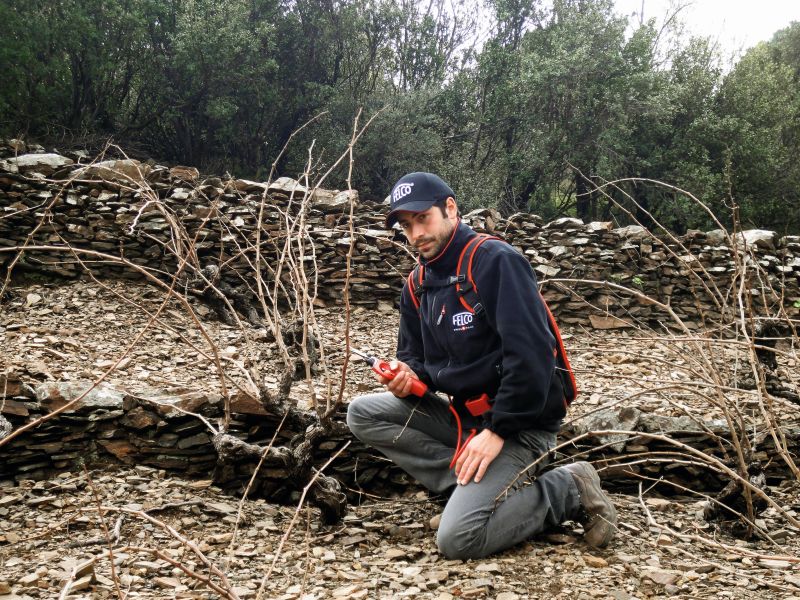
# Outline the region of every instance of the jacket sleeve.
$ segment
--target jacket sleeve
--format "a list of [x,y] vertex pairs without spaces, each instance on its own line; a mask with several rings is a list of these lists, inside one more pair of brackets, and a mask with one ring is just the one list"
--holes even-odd
[[550,330],[546,308],[539,292],[536,277],[528,261],[511,247],[505,245],[491,252],[486,251],[476,257],[474,279],[489,324],[497,333],[501,341],[502,363],[502,374],[492,409],[488,416],[488,428],[504,438],[510,437],[522,429],[527,428],[562,408],[547,406],[554,401],[550,393],[551,380],[554,376],[556,341]]
[[412,299],[407,281],[402,291],[400,302],[400,322],[397,346],[397,358],[408,365],[423,382],[430,386],[431,382],[424,365],[424,349],[419,314]]

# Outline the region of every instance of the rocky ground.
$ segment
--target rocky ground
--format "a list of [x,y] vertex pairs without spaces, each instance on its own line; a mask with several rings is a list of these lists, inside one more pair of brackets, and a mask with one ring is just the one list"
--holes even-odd
[[[798,539],[786,530],[773,530],[779,547],[765,542],[745,543],[721,534],[701,519],[699,502],[689,499],[613,495],[620,510],[620,534],[608,550],[592,550],[581,541],[579,527],[570,525],[489,559],[463,562],[445,560],[437,553],[430,521],[441,509],[422,492],[398,498],[371,498],[353,509],[341,525],[320,528],[314,511],[272,505],[262,500],[244,502],[240,517],[237,502],[203,481],[184,481],[146,467],[69,473],[45,482],[25,482],[0,490],[0,599],[58,598],[70,580],[71,586],[63,598],[116,598],[114,577],[126,598],[218,598],[203,582],[184,573],[182,566],[205,578],[210,571],[180,539],[190,540],[208,561],[226,574],[231,587],[240,598],[254,598],[264,580],[263,598],[291,599],[416,597],[442,600],[456,598],[616,598],[800,598],[800,571],[797,567]],[[774,491],[778,499],[797,508],[797,485],[791,484]],[[115,572],[111,571],[106,536],[99,522],[95,492],[105,510],[103,519],[113,548]],[[704,544],[678,536],[703,536]],[[220,585],[220,577],[211,575],[211,581]]]
[[[219,598],[207,584],[180,571],[182,565],[206,579],[211,569],[176,536],[194,542],[199,553],[225,574],[240,598],[253,598],[264,579],[263,598],[391,598],[401,596],[428,598],[709,598],[800,598],[800,543],[796,530],[768,509],[759,523],[771,533],[774,542],[737,540],[703,519],[699,496],[663,497],[645,486],[641,495],[613,495],[620,510],[620,534],[608,550],[594,551],[581,542],[579,525],[571,525],[484,561],[447,561],[438,555],[430,521],[442,508],[417,489],[395,498],[364,497],[341,525],[322,529],[313,510],[276,506],[261,500],[246,501],[238,518],[238,502],[204,481],[187,481],[147,467],[110,467],[87,474],[77,469],[47,481],[0,482],[0,600],[23,598],[117,598],[116,584],[128,598]],[[50,282],[30,280],[15,284],[0,313],[0,365],[42,381],[97,378],[119,359],[123,360],[107,381],[119,389],[175,391],[200,388],[219,391],[219,379],[202,334],[177,303],[172,302],[141,339],[137,338],[161,300],[161,293],[148,286],[126,282]],[[644,411],[707,420],[720,418],[720,408],[685,389],[708,373],[689,341],[635,332],[612,332],[575,329],[564,331],[584,392],[570,413],[571,420],[613,402],[629,402]],[[255,365],[268,385],[278,385],[278,356],[265,331],[249,327],[243,332],[212,320],[206,307],[193,302],[211,339],[221,349],[227,382],[242,385]],[[326,349],[321,370],[310,384],[295,385],[293,396],[308,407],[312,385],[320,402],[335,398],[344,349],[345,317],[340,306],[317,311]],[[389,306],[379,311],[355,310],[351,335],[353,346],[391,357],[397,318]],[[770,481],[770,495],[795,517],[800,510],[797,483]],[[734,381],[743,361],[734,346],[719,349],[718,371],[726,382]],[[343,397],[376,387],[366,368],[352,365]],[[761,410],[756,399],[744,392],[729,395],[745,418],[755,418]],[[96,493],[105,510],[104,519],[113,548],[115,573],[111,573],[107,540],[98,518]],[[794,370],[799,366],[783,356],[779,369]],[[220,575],[211,575],[211,584],[220,585]],[[797,414],[787,402],[785,415]]]

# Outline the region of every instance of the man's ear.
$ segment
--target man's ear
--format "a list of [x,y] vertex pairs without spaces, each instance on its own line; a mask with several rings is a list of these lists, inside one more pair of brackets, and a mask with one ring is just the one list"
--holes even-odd
[[447,197],[445,207],[448,218],[452,220],[453,219],[457,218],[458,214],[458,208],[455,201],[453,197]]

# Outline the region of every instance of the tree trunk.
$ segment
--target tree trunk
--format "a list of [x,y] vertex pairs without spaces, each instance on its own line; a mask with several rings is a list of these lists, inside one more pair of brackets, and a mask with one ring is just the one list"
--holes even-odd
[[585,222],[590,222],[592,219],[592,206],[589,188],[585,179],[578,171],[575,175],[576,207],[576,211],[577,217],[581,219]]

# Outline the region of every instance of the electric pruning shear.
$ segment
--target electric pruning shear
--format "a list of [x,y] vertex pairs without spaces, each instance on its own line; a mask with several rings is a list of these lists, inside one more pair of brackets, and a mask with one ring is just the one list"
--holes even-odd
[[[387,379],[394,379],[398,372],[390,367],[389,363],[356,349],[351,349],[351,353],[369,364],[373,371],[377,374]],[[429,390],[427,385],[416,377],[412,377],[411,394],[420,398],[441,400],[441,398]]]
[[[394,379],[398,371],[391,369],[389,363],[356,349],[351,349],[351,353],[369,364],[375,373],[387,379]],[[461,420],[451,401],[449,401],[449,410],[454,416],[457,427],[457,441],[454,455],[450,464],[450,468],[454,467],[459,456],[469,442],[477,434],[477,429],[473,428],[466,440],[462,443],[462,425]],[[491,407],[489,396],[485,393],[467,401],[464,405],[473,416],[480,416],[489,411]],[[412,377],[411,394],[423,399],[442,401],[441,397],[429,390],[427,385],[416,377]]]

